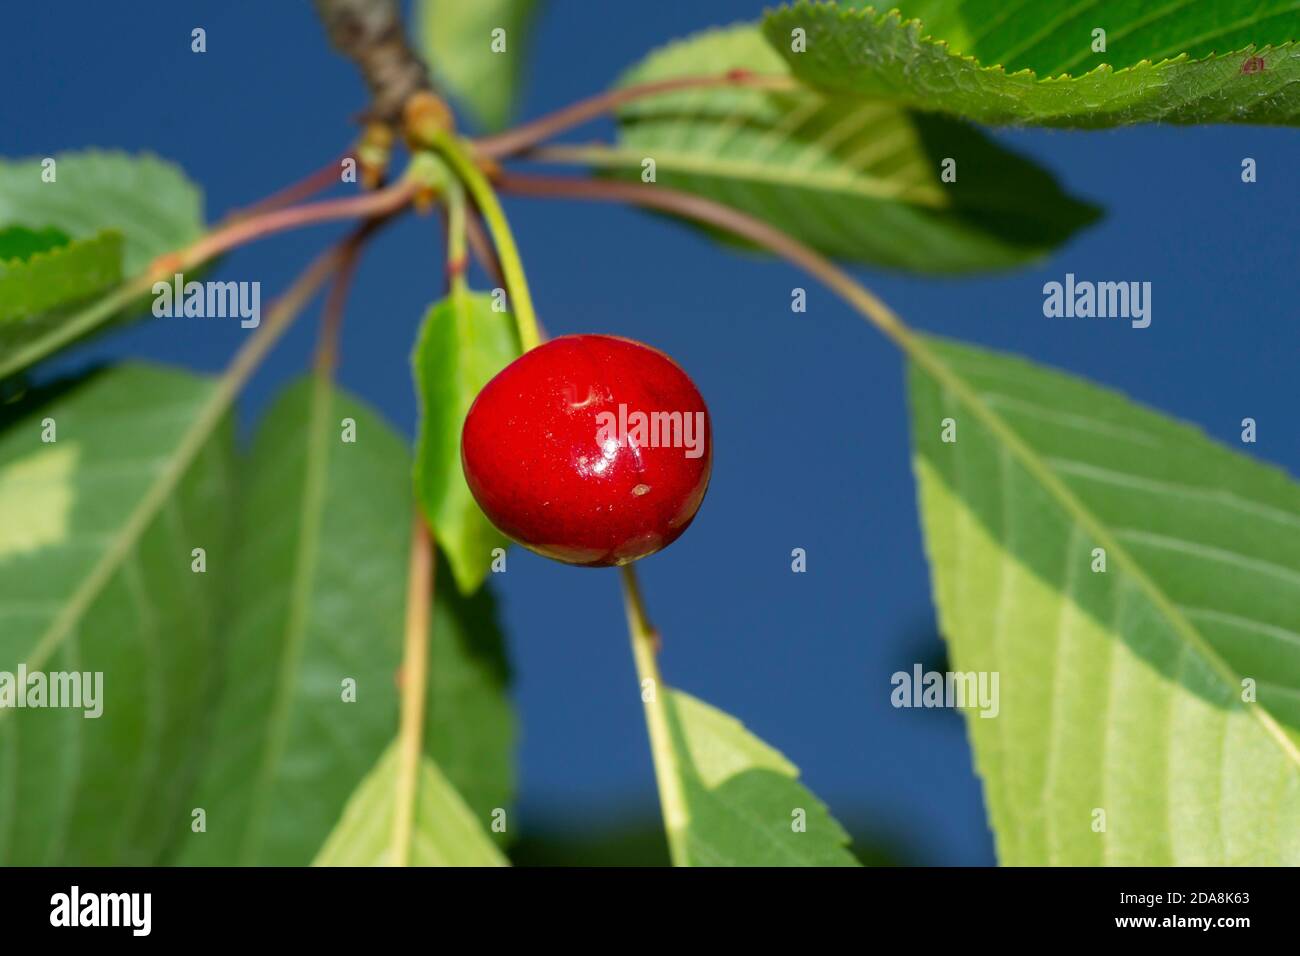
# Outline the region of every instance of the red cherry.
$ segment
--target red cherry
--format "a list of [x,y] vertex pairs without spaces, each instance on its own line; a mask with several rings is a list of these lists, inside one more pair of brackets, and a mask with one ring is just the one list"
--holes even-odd
[[712,469],[711,427],[704,399],[686,373],[662,352],[632,340],[600,334],[558,337],[522,355],[485,385],[468,412],[462,435],[462,463],[469,488],[486,516],[506,535],[537,553],[569,563],[587,566],[623,565],[658,551],[680,536],[693,519],[705,494]]

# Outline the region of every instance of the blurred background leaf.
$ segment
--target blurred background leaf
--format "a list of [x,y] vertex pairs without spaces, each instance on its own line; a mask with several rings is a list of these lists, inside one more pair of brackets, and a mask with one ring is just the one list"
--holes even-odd
[[[367,408],[317,377],[288,389],[259,426],[240,493],[242,530],[227,667],[212,754],[197,801],[208,813],[208,832],[190,835],[182,863],[306,865],[315,856],[358,783],[375,766],[398,726],[396,679],[404,615],[406,566],[412,510],[409,455],[404,442]],[[474,813],[483,820],[510,799],[513,723],[504,694],[506,672],[489,596],[455,603],[436,597],[426,747],[436,760],[445,758],[453,786],[463,786]],[[480,723],[472,728],[452,718],[453,713],[473,714]],[[342,440],[347,418],[355,423],[355,443]],[[344,681],[355,681],[355,702],[344,700]]]
[[[8,324],[33,319],[53,308],[83,299],[121,281],[122,238],[119,233],[107,230],[90,237],[73,241],[54,230],[34,231],[18,225],[0,231],[0,323]],[[54,235],[60,235],[57,241],[43,242]],[[0,334],[0,342],[8,336]]]
[[[122,276],[140,275],[156,257],[192,242],[204,229],[202,193],[177,166],[146,153],[136,154],[92,149],[21,160],[0,160],[0,231],[18,226],[37,231],[54,229],[71,242],[55,262],[64,272],[58,279],[59,296],[21,314],[22,321],[0,321],[0,378],[11,375],[71,343],[61,332],[91,311],[96,313],[91,327],[97,328],[119,317],[138,295],[121,296],[101,310],[93,304],[73,307],[69,303],[117,285]],[[120,254],[115,248],[109,233],[120,233]],[[76,273],[66,271],[75,261]],[[0,320],[6,310],[0,304]]]
[[[437,84],[461,104],[480,127],[489,131],[501,128],[510,120],[519,96],[519,88],[527,62],[531,28],[541,6],[537,0],[417,0],[414,21],[418,44]],[[494,50],[494,43],[503,49]]]
[[[0,414],[0,671],[102,673],[102,716],[87,719],[84,709],[0,709],[0,863],[7,865],[156,865],[188,830],[191,792],[203,746],[231,556],[228,515],[234,510],[232,473],[233,431],[226,416],[204,416],[215,394],[212,380],[177,371],[130,364],[32,391]],[[191,571],[192,549],[205,549],[206,573]]]

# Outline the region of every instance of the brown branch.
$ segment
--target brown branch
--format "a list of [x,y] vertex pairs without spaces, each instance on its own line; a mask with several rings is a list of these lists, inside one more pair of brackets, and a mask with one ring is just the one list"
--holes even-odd
[[761,75],[742,70],[733,70],[724,74],[675,78],[617,89],[598,94],[501,133],[475,140],[472,144],[477,157],[484,159],[498,159],[517,154],[560,133],[608,113],[629,102],[644,98],[681,90],[715,87],[737,87],[776,91],[789,91],[802,88],[793,78],[785,76]]
[[371,94],[370,119],[393,124],[400,118],[403,105],[416,91],[431,89],[425,64],[408,44],[399,6],[396,0],[314,0],[314,5],[330,39],[337,50],[355,63]]

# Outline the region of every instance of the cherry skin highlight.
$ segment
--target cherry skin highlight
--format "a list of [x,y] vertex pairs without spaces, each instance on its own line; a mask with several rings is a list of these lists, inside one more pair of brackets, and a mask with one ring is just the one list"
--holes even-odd
[[485,385],[468,412],[462,435],[462,462],[468,486],[485,515],[507,536],[539,554],[568,563],[586,566],[624,565],[662,549],[681,535],[693,519],[706,493],[712,462],[711,424],[704,400],[686,373],[662,352],[633,340],[603,335],[573,335],[554,339],[523,354]]

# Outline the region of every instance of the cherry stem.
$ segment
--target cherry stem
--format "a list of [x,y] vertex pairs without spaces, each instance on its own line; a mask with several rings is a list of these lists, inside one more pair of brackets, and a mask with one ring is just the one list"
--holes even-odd
[[519,252],[503,210],[491,185],[467,152],[461,142],[444,133],[434,138],[433,145],[450,166],[468,191],[484,218],[495,245],[504,277],[507,294],[517,324],[522,350],[527,351],[540,344],[541,338],[536,316]]
[[467,219],[466,200],[463,188],[457,179],[449,182],[446,192],[447,231],[447,275],[450,294],[457,297],[466,293],[466,272],[468,267],[467,250]]
[[683,90],[716,87],[739,87],[775,91],[789,91],[802,88],[798,82],[787,76],[757,74],[742,70],[734,70],[724,74],[679,77],[620,88],[595,95],[507,131],[473,141],[472,146],[476,157],[495,160],[518,154],[560,133],[611,112],[629,102]]
[[679,764],[673,745],[666,700],[668,689],[663,683],[656,659],[660,643],[658,634],[649,620],[634,566],[630,564],[620,567],[629,632],[645,716],[671,862],[676,866],[685,866],[689,863],[686,845],[689,815]]
[[409,866],[413,827],[423,748],[423,731],[429,660],[430,620],[434,594],[436,566],[432,539],[423,515],[417,504],[413,517],[409,566],[404,649],[400,672],[400,718],[393,834],[394,866]]
[[[497,188],[504,193],[534,196],[624,202],[665,211],[717,227],[756,244],[793,263],[826,284],[916,360],[934,372],[943,373],[943,366],[890,308],[838,266],[807,245],[767,223],[721,203],[657,185],[600,180],[501,173],[496,179]],[[682,791],[663,688],[656,660],[658,637],[646,614],[645,605],[631,565],[622,568],[629,629],[642,693],[670,853],[674,866],[688,863],[685,844],[690,811]],[[951,377],[941,373],[941,381]]]

